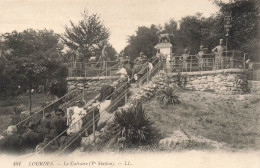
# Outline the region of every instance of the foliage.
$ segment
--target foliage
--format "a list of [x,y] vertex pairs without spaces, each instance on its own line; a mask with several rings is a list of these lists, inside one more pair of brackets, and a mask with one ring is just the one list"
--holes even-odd
[[[126,54],[134,58],[138,56],[139,52],[143,51],[147,55],[150,57],[153,53],[153,46],[157,44],[158,40],[156,36],[156,32],[173,34],[175,37],[170,39],[173,46],[173,52],[175,55],[179,55],[183,54],[184,49],[188,48],[191,54],[197,54],[200,45],[203,45],[211,51],[219,43],[219,39],[226,39],[226,32],[224,28],[224,16],[231,14],[232,18],[231,22],[232,26],[229,33],[228,40],[228,50],[239,50],[247,53],[251,59],[259,60],[259,49],[260,38],[259,34],[260,8],[260,1],[256,0],[236,0],[232,2],[226,3],[216,0],[215,2],[220,8],[219,12],[209,17],[203,17],[202,14],[198,13],[192,16],[183,17],[179,22],[179,26],[174,19],[171,19],[162,26],[151,25],[151,27],[139,27],[135,35],[129,36],[128,45],[124,50]],[[151,50],[148,53],[147,50]]]
[[152,138],[153,134],[152,133],[152,124],[153,124],[147,116],[142,107],[141,103],[136,103],[133,107],[126,111],[124,110],[120,111],[120,112],[116,111],[114,120],[110,127],[111,133],[115,136],[116,136],[118,140],[123,140],[121,141],[124,145],[128,146],[142,144],[148,144]]
[[178,84],[176,85],[179,86],[179,87],[184,89],[187,83],[187,75],[181,75],[181,74],[179,71],[176,77],[176,81],[174,81]]
[[[11,120],[9,123],[9,125],[14,125],[18,124],[21,120],[21,116],[20,115],[23,110],[22,109],[15,106],[13,109],[13,114],[10,116]],[[18,133],[21,129],[21,127],[19,124],[18,127]]]
[[13,109],[13,114],[18,115],[20,115],[23,110],[22,109],[15,106]]
[[47,83],[47,90],[48,94],[52,96],[54,95],[58,97],[59,98],[65,95],[67,91],[67,83],[66,78],[68,75],[68,70],[66,66],[64,65],[60,65],[58,66],[57,66],[55,71],[51,74]]
[[124,54],[128,56],[133,60],[137,57],[139,56],[140,52],[143,52],[149,58],[150,58],[154,55],[155,51],[154,46],[157,44],[158,40],[158,36],[157,38],[156,33],[158,30],[156,27],[152,26],[150,28],[143,26],[142,27],[138,27],[138,30],[136,31],[136,35],[129,36],[128,41],[129,45],[124,49]]
[[230,45],[235,49],[241,49],[243,50],[256,59],[258,59],[255,57],[259,57],[259,48],[260,38],[259,33],[260,11],[260,4],[259,0],[236,0],[231,3],[225,3],[221,2],[217,3],[220,8],[220,15],[225,15],[230,13],[232,17],[232,27],[230,30],[230,34],[229,45]]
[[157,94],[157,100],[165,106],[170,105],[180,104],[182,102],[179,100],[179,96],[177,94],[175,89],[173,89],[173,87],[168,86],[163,89],[160,89]]
[[70,27],[66,26],[65,27],[65,33],[62,37],[64,44],[69,47],[72,51],[77,51],[75,50],[79,49],[78,52],[83,55],[83,59],[87,59],[87,60],[92,56],[97,56],[101,54],[101,51],[105,43],[107,43],[110,33],[109,31],[104,25],[101,21],[99,16],[96,14],[90,14],[85,10],[82,15],[83,19],[78,22],[80,23],[76,24],[71,21],[70,22]]
[[28,29],[21,32],[14,31],[11,33],[6,33],[2,35],[3,38],[0,44],[5,46],[5,50],[2,59],[4,59],[4,66],[1,70],[1,75],[7,80],[0,83],[1,84],[0,88],[4,88],[8,90],[13,90],[12,92],[19,90],[20,93],[33,89],[37,90],[40,85],[44,86],[47,83],[55,78],[65,79],[66,73],[58,77],[56,73],[62,66],[62,61],[63,59],[61,51],[63,47],[59,40],[60,36],[56,34],[52,31],[44,30],[38,30]]

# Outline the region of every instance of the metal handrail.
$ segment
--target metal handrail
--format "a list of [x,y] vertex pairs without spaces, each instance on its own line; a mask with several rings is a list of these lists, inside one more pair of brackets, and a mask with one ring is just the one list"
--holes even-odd
[[[76,90],[73,90],[65,95],[58,99],[53,102],[52,102],[39,110],[35,112],[33,112],[33,114],[24,119],[13,126],[17,126],[23,123],[28,120],[32,117],[41,112],[43,112],[43,116],[44,115],[44,111],[48,108],[57,103],[64,98],[72,94],[77,91],[78,91],[78,88],[74,89]],[[5,134],[7,130],[5,130],[5,131],[1,133],[1,135]]]
[[[116,103],[115,101],[110,107],[109,105],[105,111],[104,109],[104,112],[100,114],[100,116],[96,119],[95,120],[93,116],[93,121],[94,122],[90,123],[92,121],[89,121],[86,125],[89,123],[91,124],[89,126],[85,126],[87,127],[81,131],[81,133],[66,146],[59,152],[59,154],[63,153],[72,143],[88,129],[93,125],[94,127],[95,122],[99,120],[102,115],[104,115],[104,114],[107,109],[111,109],[113,105],[114,107],[116,104],[117,103],[123,99],[125,99],[126,102],[128,92],[127,88],[125,91],[124,89],[124,92],[120,94],[119,98],[116,99]],[[158,62],[154,67],[151,72],[151,73],[158,69],[159,65],[160,67],[160,62]],[[150,76],[150,72],[148,71],[142,76],[146,76],[147,78],[147,80]],[[121,87],[125,86],[128,82],[126,82],[119,87]],[[115,91],[110,95],[113,95],[116,91]],[[154,62],[157,60],[152,61]],[[138,79],[140,80],[143,78]],[[149,66],[145,67],[146,68]],[[148,83],[148,79],[147,81]],[[118,89],[119,89],[118,87],[117,91]],[[94,114],[93,115],[94,117]]]
[[[82,136],[80,135],[86,131],[84,130],[87,130],[92,124],[94,128],[94,125],[95,123],[100,117],[99,118],[95,120],[94,117],[94,111],[93,114],[93,121],[91,125],[86,128],[69,144],[64,148],[63,147],[62,151],[59,153],[62,153],[65,149],[65,148],[69,148],[67,147],[72,144],[72,142],[76,140],[79,136]],[[128,90],[125,90],[122,94],[121,93],[119,97],[121,98],[119,100],[117,99],[116,103],[111,104],[114,105],[112,106],[117,105],[115,104],[123,98],[127,98],[126,94],[128,94]],[[56,136],[53,140],[43,147],[42,150],[52,143],[52,141],[54,141],[56,139],[66,131],[67,131],[68,127],[67,129],[63,131],[60,135]],[[122,87],[126,85],[128,82],[128,81],[124,83],[114,91],[113,92],[111,95],[107,96],[108,97],[112,96],[117,91]],[[73,124],[75,124],[80,121],[83,117],[81,118],[77,121],[75,121],[77,122]],[[94,106],[96,107],[103,102],[103,101],[101,102],[97,105]],[[145,75],[146,75],[150,72],[147,71]],[[100,116],[104,114],[104,112],[100,114]],[[94,108],[90,109],[93,110],[94,110]],[[156,61],[155,59],[153,62]],[[133,78],[132,76],[131,80]],[[160,62],[157,64],[158,65]],[[155,70],[154,68],[153,71]],[[110,108],[112,107],[107,107]],[[104,100],[106,100],[105,98]]]

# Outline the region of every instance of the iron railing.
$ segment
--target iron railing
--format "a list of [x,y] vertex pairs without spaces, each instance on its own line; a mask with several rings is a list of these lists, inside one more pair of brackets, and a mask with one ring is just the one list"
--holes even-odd
[[[88,112],[89,114],[90,112],[93,116],[92,120],[87,123],[78,133],[78,136],[77,136],[68,144],[59,151],[58,150],[58,154],[60,154],[64,153],[69,146],[79,137],[88,129],[91,127],[93,127],[93,135],[95,140],[95,130],[96,132],[95,124],[105,112],[106,111],[108,111],[115,106],[117,106],[117,103],[122,100],[126,101],[124,102],[126,103],[128,99],[129,90],[128,87],[125,87],[128,85],[129,81],[125,81],[127,82],[122,83],[112,94],[107,97],[109,97],[116,93],[117,92],[121,89],[124,88],[124,91],[120,93],[116,99],[115,98],[114,102],[111,102],[110,106],[106,107],[108,108],[102,112],[101,112],[99,117],[95,116],[94,112],[94,108],[100,105],[103,102],[100,102],[91,108]],[[142,84],[146,82],[148,83],[151,77],[151,76],[155,75],[158,70],[160,70],[161,64],[161,62],[157,62],[154,66],[153,69],[147,70],[146,73],[137,81],[140,82],[140,80]],[[68,128],[67,129],[62,132],[62,133],[58,135],[47,144],[39,151],[36,151],[36,153],[41,153],[43,150],[58,138],[65,132],[66,132]],[[25,157],[35,154],[35,153],[31,153],[29,154],[22,157]],[[70,103],[69,103],[62,107],[64,108],[68,107]],[[75,124],[81,120],[82,118],[79,119],[79,120],[74,123]],[[142,70],[145,68],[148,68],[148,66],[145,66]],[[88,103],[85,107],[90,105],[90,103]],[[78,99],[78,96],[76,96],[75,99]],[[129,80],[131,81],[133,78],[133,77]],[[73,103],[76,100],[72,100]],[[94,98],[96,100],[97,98],[98,97]],[[84,96],[84,91],[83,94]],[[105,98],[104,101],[106,100]]]
[[105,61],[101,63],[99,62],[84,63],[82,62],[72,62],[68,64],[69,73],[69,77],[87,77],[104,76],[110,76],[116,72],[119,68],[120,64],[119,65],[118,61]]
[[232,50],[234,51],[224,51],[222,57],[218,57],[213,53],[209,54],[205,54],[204,53],[203,58],[199,58],[198,55],[189,55],[187,59],[184,60],[180,58],[183,56],[172,56],[172,60],[170,62],[171,66],[167,68],[164,65],[164,69],[168,72],[182,72],[203,71],[209,71],[221,69],[231,69],[235,68],[242,69],[246,69],[246,56],[247,55],[242,52]]

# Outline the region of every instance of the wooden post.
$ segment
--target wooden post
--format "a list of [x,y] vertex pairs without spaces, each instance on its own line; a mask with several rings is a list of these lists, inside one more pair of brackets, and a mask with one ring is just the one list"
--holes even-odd
[[43,111],[43,117],[44,119],[45,112],[44,108]]
[[95,113],[94,115],[95,111],[93,109],[93,138],[95,142]]

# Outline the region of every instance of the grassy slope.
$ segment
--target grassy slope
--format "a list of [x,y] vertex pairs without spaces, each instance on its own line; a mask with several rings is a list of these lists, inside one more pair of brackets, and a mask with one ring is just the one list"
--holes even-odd
[[145,111],[147,112],[149,117],[153,120],[156,127],[166,136],[177,130],[181,130],[196,136],[201,136],[213,140],[227,143],[231,148],[240,149],[260,149],[260,102],[255,100],[245,102],[236,100],[238,96],[234,95],[219,95],[211,93],[193,92],[184,92],[179,94],[182,101],[182,104],[174,106],[163,107],[154,99],[144,104]]

